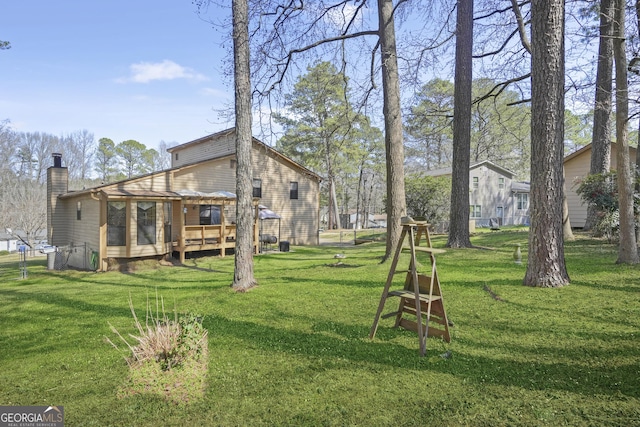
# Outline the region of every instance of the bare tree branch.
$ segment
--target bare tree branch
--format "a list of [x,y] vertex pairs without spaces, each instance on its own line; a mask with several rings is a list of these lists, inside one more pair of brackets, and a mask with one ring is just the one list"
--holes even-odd
[[517,2],[517,0],[511,0],[512,7],[515,15],[518,26],[519,35],[523,46],[530,55],[531,53],[531,46],[525,31],[525,23],[523,19],[520,7]]
[[[481,102],[492,97],[496,97],[500,95],[510,84],[525,80],[531,77],[531,73],[527,73],[527,74],[504,81],[497,84],[486,94],[474,100],[473,103],[476,104]],[[518,102],[507,104],[508,105],[515,105],[521,103],[521,101],[516,101]]]

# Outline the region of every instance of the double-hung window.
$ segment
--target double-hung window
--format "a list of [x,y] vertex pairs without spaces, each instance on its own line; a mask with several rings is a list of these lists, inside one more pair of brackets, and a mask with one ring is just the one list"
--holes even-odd
[[262,197],[262,180],[260,179],[253,179],[253,197],[260,198]]
[[126,202],[119,201],[117,202],[107,202],[107,246],[126,246]]
[[517,196],[517,209],[520,210],[527,210],[528,208],[528,194],[526,193],[517,193],[516,198]]
[[156,243],[156,202],[142,201],[137,202],[137,245],[148,245]]

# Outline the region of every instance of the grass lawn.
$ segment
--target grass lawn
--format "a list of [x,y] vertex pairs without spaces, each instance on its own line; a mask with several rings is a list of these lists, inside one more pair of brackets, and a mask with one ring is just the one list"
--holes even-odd
[[[502,230],[494,233],[479,233],[472,237],[473,244],[490,249],[449,250],[438,256],[438,269],[448,316],[455,324],[450,345],[431,337],[427,342],[427,357],[420,358],[417,335],[409,331],[392,328],[393,319],[382,320],[374,341],[367,338],[389,268],[379,263],[385,243],[371,243],[350,247],[292,247],[292,252],[263,254],[255,258],[255,274],[260,286],[248,293],[236,294],[229,289],[233,273],[233,257],[190,259],[183,267],[144,265],[126,272],[47,271],[45,257],[29,260],[28,278],[19,280],[18,259],[9,255],[0,258],[0,405],[63,405],[67,426],[184,426],[188,425],[251,426],[467,426],[640,426],[640,268],[616,265],[616,247],[582,236],[566,245],[566,259],[572,284],[560,289],[532,289],[521,285],[526,266],[512,262],[513,243],[521,243],[526,263],[527,232]],[[198,397],[172,403],[156,393],[125,393],[130,372],[122,354],[105,342],[105,336],[115,340],[109,322],[122,333],[135,333],[129,302],[130,297],[139,316],[144,316],[148,298],[155,302],[155,291],[164,298],[166,309],[201,314],[208,333],[208,365],[204,390]],[[443,247],[446,241],[443,236],[434,236],[434,246]],[[346,254],[344,259],[333,259],[336,253]],[[451,359],[439,356],[450,350]],[[391,300],[385,312],[394,308]]]

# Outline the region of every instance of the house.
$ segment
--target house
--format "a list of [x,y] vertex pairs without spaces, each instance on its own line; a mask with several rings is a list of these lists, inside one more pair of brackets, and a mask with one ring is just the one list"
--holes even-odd
[[[513,172],[499,166],[490,161],[486,160],[471,165],[469,169],[469,186],[470,219],[477,227],[489,227],[491,219],[497,219],[498,225],[518,225],[529,224],[529,195],[530,187],[529,183],[515,181]],[[452,171],[450,167],[426,172],[429,176],[451,176]]]
[[[588,175],[590,170],[591,156],[591,144],[589,144],[568,155],[564,159],[565,191],[569,213],[569,219],[572,227],[581,228],[585,225],[587,214],[587,207],[582,201],[576,190],[580,180]],[[615,171],[617,163],[617,144],[611,143],[611,158],[610,169]],[[635,170],[636,151],[636,147],[629,147],[630,161],[632,170]]]
[[385,214],[375,214],[373,218],[374,224],[375,222],[374,228],[386,228],[387,226],[387,215]]
[[[9,228],[4,228],[5,232],[0,232],[0,251],[16,252],[20,247],[24,246],[28,247],[29,238],[23,230],[13,230]],[[31,243],[32,247],[28,250],[33,253],[42,247],[47,244],[46,239],[46,230],[41,230],[36,232],[34,236],[31,237],[32,242]]]
[[14,252],[17,250],[18,240],[16,237],[11,234],[3,232],[0,232],[0,251]]
[[[349,212],[345,214],[341,214],[340,219],[342,228],[347,229],[364,229],[373,228],[377,225],[374,220],[374,215],[370,213],[366,215],[362,212],[356,213],[356,210],[349,210]],[[357,221],[357,227],[355,226]]]
[[[54,154],[54,165],[47,170],[47,219],[49,244],[73,248],[66,252],[66,264],[73,267],[106,270],[109,258],[124,259],[177,254],[182,262],[188,252],[216,250],[223,256],[235,247],[235,170],[236,166],[234,128],[170,148],[173,163],[170,169],[80,191],[68,191],[68,172],[59,154]],[[253,197],[255,209],[254,248],[258,251],[260,235],[258,204],[266,205],[281,216],[281,238],[295,245],[318,244],[319,181],[320,177],[254,138],[252,156],[254,178]]]
[[[317,245],[319,241],[318,231],[320,227],[320,176],[280,153],[257,139],[253,138],[252,160],[253,164],[253,196],[257,198],[260,204],[279,215],[279,221],[265,221],[262,227],[265,234],[280,236],[281,240],[289,241],[291,245]],[[213,190],[236,193],[235,174],[236,161],[235,152],[235,130],[232,128],[183,144],[167,149],[172,156],[172,168],[183,168],[191,165],[195,167],[185,174],[194,186],[201,187],[212,185]],[[203,164],[206,159],[209,163]]]

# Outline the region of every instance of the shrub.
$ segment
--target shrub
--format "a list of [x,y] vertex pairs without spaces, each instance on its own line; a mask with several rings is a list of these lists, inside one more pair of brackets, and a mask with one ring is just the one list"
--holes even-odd
[[9,255],[10,253],[9,251],[5,250],[0,250],[0,256],[2,256]]
[[[113,325],[109,324],[111,329],[130,350],[130,357],[124,357],[130,367],[134,367],[151,361],[159,364],[164,372],[182,364],[189,359],[196,360],[206,351],[208,331],[202,327],[202,317],[189,313],[179,316],[174,310],[174,319],[170,319],[166,314],[164,307],[164,301],[156,295],[156,312],[155,317],[148,301],[145,324],[141,323],[136,314],[130,296],[129,303],[138,335],[129,334],[135,341],[132,345]],[[118,350],[118,346],[107,337],[107,341]],[[160,316],[160,306],[162,311]]]
[[[600,174],[592,174],[588,175],[577,183],[576,193],[580,196],[583,202],[591,206],[595,207],[597,214],[597,221],[594,227],[596,235],[604,236],[611,242],[617,237],[619,226],[619,200],[616,170],[611,172]],[[633,195],[635,213],[639,209],[640,195],[635,191]],[[634,185],[637,184],[640,175],[637,175]]]

